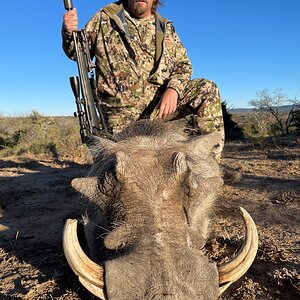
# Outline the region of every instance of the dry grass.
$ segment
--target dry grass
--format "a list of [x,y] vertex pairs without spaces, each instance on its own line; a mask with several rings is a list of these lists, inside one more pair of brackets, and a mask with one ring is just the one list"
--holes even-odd
[[41,115],[37,112],[33,111],[30,115],[17,117],[0,117],[0,157],[33,157],[45,158],[62,161],[73,161],[79,163],[86,163],[89,159],[89,155],[86,146],[81,143],[79,132],[79,126],[78,121],[73,117],[49,117]]

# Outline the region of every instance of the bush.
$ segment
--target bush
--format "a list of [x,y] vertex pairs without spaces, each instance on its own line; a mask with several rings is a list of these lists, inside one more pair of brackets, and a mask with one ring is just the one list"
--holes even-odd
[[77,162],[85,162],[90,159],[87,147],[81,143],[80,137],[78,120],[73,117],[50,117],[44,116],[33,110],[33,112],[27,116],[21,117],[0,117],[0,157],[9,156],[17,156],[24,155],[28,156],[33,155],[38,155],[57,160],[69,160]]
[[228,139],[241,139],[244,137],[244,133],[242,129],[238,126],[237,122],[236,122],[232,119],[232,115],[228,112],[227,103],[225,100],[223,103],[222,101],[222,110],[224,123],[225,133],[225,138]]

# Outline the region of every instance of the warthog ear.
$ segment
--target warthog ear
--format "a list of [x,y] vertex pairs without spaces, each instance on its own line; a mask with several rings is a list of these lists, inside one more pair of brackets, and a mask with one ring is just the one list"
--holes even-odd
[[189,149],[193,154],[198,155],[208,155],[212,153],[212,149],[219,146],[222,142],[222,135],[218,132],[215,132],[208,134],[194,138],[187,142]]
[[178,152],[175,156],[174,160],[173,161],[173,166],[176,178],[178,178],[182,176],[187,170],[188,169],[186,161],[186,157],[184,153],[180,152]]
[[71,181],[71,185],[74,189],[80,193],[85,197],[89,198],[95,195],[96,194],[97,186],[97,177],[89,177],[85,178],[75,178]]
[[111,141],[111,140],[93,135],[89,135],[87,139],[87,144],[91,154],[94,160],[96,159],[100,152],[101,153],[103,151],[108,150],[114,146],[115,144],[115,142]]

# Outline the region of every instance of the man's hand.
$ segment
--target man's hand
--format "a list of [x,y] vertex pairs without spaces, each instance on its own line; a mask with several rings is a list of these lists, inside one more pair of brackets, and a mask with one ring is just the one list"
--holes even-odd
[[167,88],[162,96],[162,97],[159,104],[159,109],[158,118],[162,118],[163,119],[169,116],[175,112],[177,106],[178,94],[175,90],[171,88]]
[[63,21],[63,25],[66,31],[70,34],[74,31],[78,30],[78,19],[77,12],[76,8],[71,9],[73,10],[68,11],[64,14]]

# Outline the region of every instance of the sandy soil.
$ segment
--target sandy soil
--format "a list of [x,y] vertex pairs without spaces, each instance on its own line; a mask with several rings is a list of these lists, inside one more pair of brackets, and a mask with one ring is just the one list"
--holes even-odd
[[[221,299],[300,299],[300,268],[299,264],[300,252],[300,211],[299,207],[300,197],[300,143],[295,142],[288,145],[254,145],[250,143],[227,143],[223,163],[240,170],[243,175],[241,182],[233,184],[229,182],[224,186],[217,204],[214,229],[207,246],[212,258],[222,262],[229,258],[238,248],[243,237],[242,221],[238,213],[238,206],[243,206],[251,214],[257,225],[260,241],[258,255],[251,269],[223,295]],[[85,174],[89,166],[70,163],[62,163],[28,158],[26,159],[0,159],[0,299],[94,299],[80,284],[68,266],[64,257],[61,244],[61,235],[64,222],[69,217],[79,217],[85,208],[85,203],[79,201],[70,185],[71,179]]]

